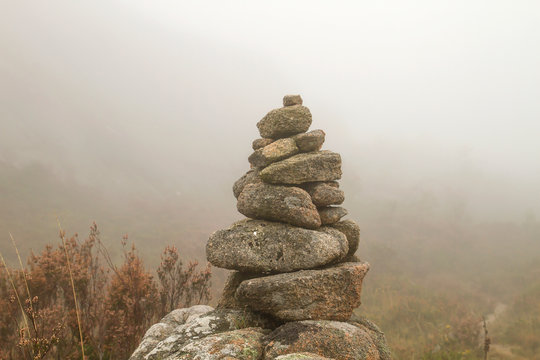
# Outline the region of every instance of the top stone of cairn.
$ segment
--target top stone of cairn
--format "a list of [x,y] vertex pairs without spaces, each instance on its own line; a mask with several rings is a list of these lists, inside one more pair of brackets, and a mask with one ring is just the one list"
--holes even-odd
[[301,105],[303,104],[303,101],[300,95],[285,95],[283,99],[283,106],[288,107],[286,106]]

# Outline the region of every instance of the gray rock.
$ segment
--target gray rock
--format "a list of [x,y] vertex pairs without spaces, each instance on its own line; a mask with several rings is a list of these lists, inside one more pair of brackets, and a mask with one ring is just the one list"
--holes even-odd
[[187,344],[199,339],[202,339],[208,336],[224,332],[251,327],[257,327],[266,328],[269,324],[268,319],[262,315],[256,314],[248,310],[237,310],[219,309],[202,314],[194,315],[188,318],[186,323],[175,328],[169,336],[155,345],[155,347],[142,358],[146,360],[159,360],[168,358],[173,354],[175,354]]
[[212,311],[212,307],[204,305],[197,305],[189,308],[177,309],[168,314],[157,323],[150,327],[145,334],[139,345],[130,358],[130,360],[143,360],[148,353],[161,341],[165,339],[171,335],[176,327],[182,325],[192,316],[200,315]]
[[259,169],[255,168],[250,170],[234,183],[233,188],[233,194],[237,199],[244,188],[247,184],[258,183],[262,182],[262,181],[259,176]]
[[263,343],[265,335],[269,332],[259,328],[246,328],[222,333],[205,337],[205,338],[193,341],[186,344],[170,356],[164,360],[257,360],[262,358],[264,347]]
[[249,156],[248,160],[252,166],[257,167],[264,167],[272,163],[289,157],[299,152],[298,148],[295,141],[291,138],[284,138],[275,141],[268,145],[264,147],[257,150]]
[[247,308],[247,306],[242,304],[237,300],[236,295],[236,291],[241,282],[258,276],[255,274],[245,273],[236,271],[232,271],[229,275],[225,283],[223,291],[216,307],[218,309],[238,309],[242,310]]
[[321,207],[332,205],[338,205],[344,202],[344,192],[337,187],[336,187],[334,183],[328,182],[314,182],[312,183],[302,184],[301,187],[307,191],[311,197],[312,201],[316,206]]
[[300,95],[285,95],[283,99],[283,106],[288,107],[286,106],[301,105],[303,104],[303,101]]
[[354,308],[359,306],[363,278],[369,269],[369,263],[342,263],[329,268],[314,270],[303,270],[292,273],[281,274],[251,279],[242,282],[238,288],[236,296],[240,302],[249,306],[254,310],[269,314],[281,320],[288,321],[315,319],[322,319],[343,321],[349,319]]
[[264,182],[278,184],[299,184],[308,182],[337,180],[341,178],[341,158],[339,154],[328,151],[315,152],[298,154],[286,159],[274,163],[261,170],[259,175]]
[[260,138],[258,139],[257,139],[252,142],[252,146],[253,150],[256,150],[264,147],[270,144],[275,140],[271,139],[265,138]]
[[268,343],[265,348],[265,360],[276,359],[280,355],[302,352],[314,353],[329,358],[344,360],[382,360],[382,359],[375,343],[368,332],[363,329],[344,322],[318,320],[316,321],[311,321],[289,322],[273,331],[268,337]]
[[300,105],[294,105],[272,110],[261,120],[257,124],[261,137],[275,139],[287,137],[307,131],[312,121],[312,116],[308,108]]
[[369,333],[371,338],[374,342],[379,352],[380,358],[382,360],[392,360],[391,355],[391,350],[387,344],[386,339],[384,334],[379,328],[379,327],[365,317],[354,314],[350,319],[349,323],[359,328],[364,330]]
[[355,254],[358,249],[359,245],[360,237],[360,228],[357,223],[352,220],[346,220],[337,222],[331,225],[330,226],[336,229],[345,234],[348,241],[349,249],[348,255],[351,256]]
[[318,209],[321,220],[322,225],[328,225],[333,224],[339,221],[340,219],[348,214],[347,210],[341,207],[323,207]]
[[293,137],[300,152],[307,152],[316,151],[320,150],[325,140],[325,132],[322,130],[314,130],[309,132],[296,135]]
[[329,358],[320,356],[316,354],[305,352],[301,352],[303,353],[293,353],[285,355],[281,355],[273,359],[276,360],[335,360]]
[[297,226],[313,229],[320,227],[321,222],[317,208],[312,202],[308,193],[302,189],[295,187],[273,185],[261,183],[246,185],[238,198],[237,207],[239,212],[248,217],[256,219],[285,222]]
[[345,235],[332,228],[322,227],[319,231],[306,229],[281,223],[258,220],[243,220],[233,224],[229,229],[217,231],[211,235],[206,248],[207,260],[217,267],[261,274],[266,273],[287,272],[318,267],[337,261],[346,255],[348,248]]

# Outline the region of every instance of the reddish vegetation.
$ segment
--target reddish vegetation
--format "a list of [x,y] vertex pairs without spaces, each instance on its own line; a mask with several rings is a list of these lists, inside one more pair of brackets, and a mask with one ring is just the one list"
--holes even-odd
[[167,247],[162,254],[161,263],[157,270],[157,279],[145,267],[134,246],[127,247],[127,235],[123,239],[123,260],[120,266],[115,265],[100,240],[97,225],[92,224],[88,238],[81,242],[77,235],[65,240],[66,250],[61,242],[57,247],[48,244],[40,255],[31,254],[25,270],[9,269],[2,265],[0,269],[0,360],[37,359],[82,359],[79,327],[70,276],[67,266],[66,253],[69,257],[74,286],[79,308],[85,355],[86,359],[127,359],[135,348],[147,328],[154,322],[173,309],[208,301],[211,275],[210,267],[199,270],[197,262],[190,262],[185,268],[175,247]]

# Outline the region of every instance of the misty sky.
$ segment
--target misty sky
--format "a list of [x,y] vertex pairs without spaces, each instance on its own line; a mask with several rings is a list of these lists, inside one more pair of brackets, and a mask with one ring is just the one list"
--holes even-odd
[[540,217],[540,3],[536,1],[270,1],[176,1],[106,0],[88,1],[57,0],[42,2],[0,0],[0,160],[21,166],[37,161],[53,168],[61,176],[75,175],[77,181],[104,186],[134,182],[164,196],[189,194],[209,197],[228,192],[233,181],[246,171],[251,141],[258,136],[255,124],[268,111],[280,105],[283,94],[300,93],[313,114],[313,129],[322,128],[328,133],[325,147],[341,153],[344,160],[344,180],[349,177],[348,192],[361,192],[382,198],[404,196],[418,185],[450,197],[464,192],[473,211],[480,209],[490,216],[521,218],[530,211]]

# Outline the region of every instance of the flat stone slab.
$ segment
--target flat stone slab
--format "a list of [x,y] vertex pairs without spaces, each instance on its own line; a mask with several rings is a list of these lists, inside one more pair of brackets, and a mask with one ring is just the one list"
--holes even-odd
[[320,151],[318,152],[302,153],[274,163],[261,170],[259,175],[264,182],[278,184],[300,184],[308,182],[323,181],[330,181],[340,179],[342,174],[341,167],[341,158],[339,154],[329,151]]
[[313,229],[320,227],[321,221],[317,207],[312,203],[310,195],[302,189],[295,187],[272,185],[263,183],[247,184],[238,198],[237,207],[238,211],[249,218],[283,222],[293,225],[306,228]]
[[275,141],[257,150],[249,156],[248,160],[253,166],[258,167],[265,167],[272,163],[289,157],[299,152],[298,148],[295,141],[291,138],[284,138]]
[[[268,335],[268,343],[265,348],[265,360],[282,359],[290,359],[283,355],[304,352],[318,354],[327,358],[343,360],[383,360],[376,344],[369,331],[345,322],[318,320],[320,321],[310,321],[290,322],[285,324],[278,328]],[[294,357],[291,359],[303,359],[300,357]],[[290,336],[294,333],[294,337]]]
[[348,214],[348,212],[345,208],[341,207],[336,207],[333,206],[329,207],[323,207],[318,209],[322,225],[328,225],[333,224],[339,221],[340,219]]
[[345,199],[343,191],[336,187],[334,183],[330,182],[316,182],[312,183],[302,184],[301,187],[307,191],[311,197],[312,201],[315,205],[319,207],[323,207],[331,205],[338,205],[342,203]]
[[351,256],[355,254],[358,249],[359,245],[360,237],[360,228],[358,224],[352,220],[347,219],[342,221],[337,222],[331,225],[330,226],[336,229],[345,234],[348,242],[349,248],[348,256]]
[[312,116],[308,108],[301,105],[294,105],[272,110],[261,120],[257,124],[261,137],[266,138],[277,139],[287,137],[301,133],[306,132],[309,128],[312,122]]
[[344,321],[350,318],[353,310],[361,304],[360,298],[363,278],[369,269],[369,263],[343,263],[325,269],[309,270],[303,270],[292,273],[274,275],[246,280],[241,283],[236,293],[236,298],[242,303],[257,311],[269,314],[283,321],[293,321],[315,319],[337,320]]
[[342,259],[348,251],[348,245],[344,234],[332,228],[322,227],[316,231],[293,226],[288,224],[259,220],[246,219],[235,223],[228,229],[216,231],[210,236],[206,249],[207,258],[210,263],[217,267],[254,273],[280,273],[319,267]]
[[297,146],[301,152],[307,152],[316,151],[320,150],[324,142],[325,138],[325,132],[322,130],[314,130],[309,132],[296,135],[292,138],[295,140]]

